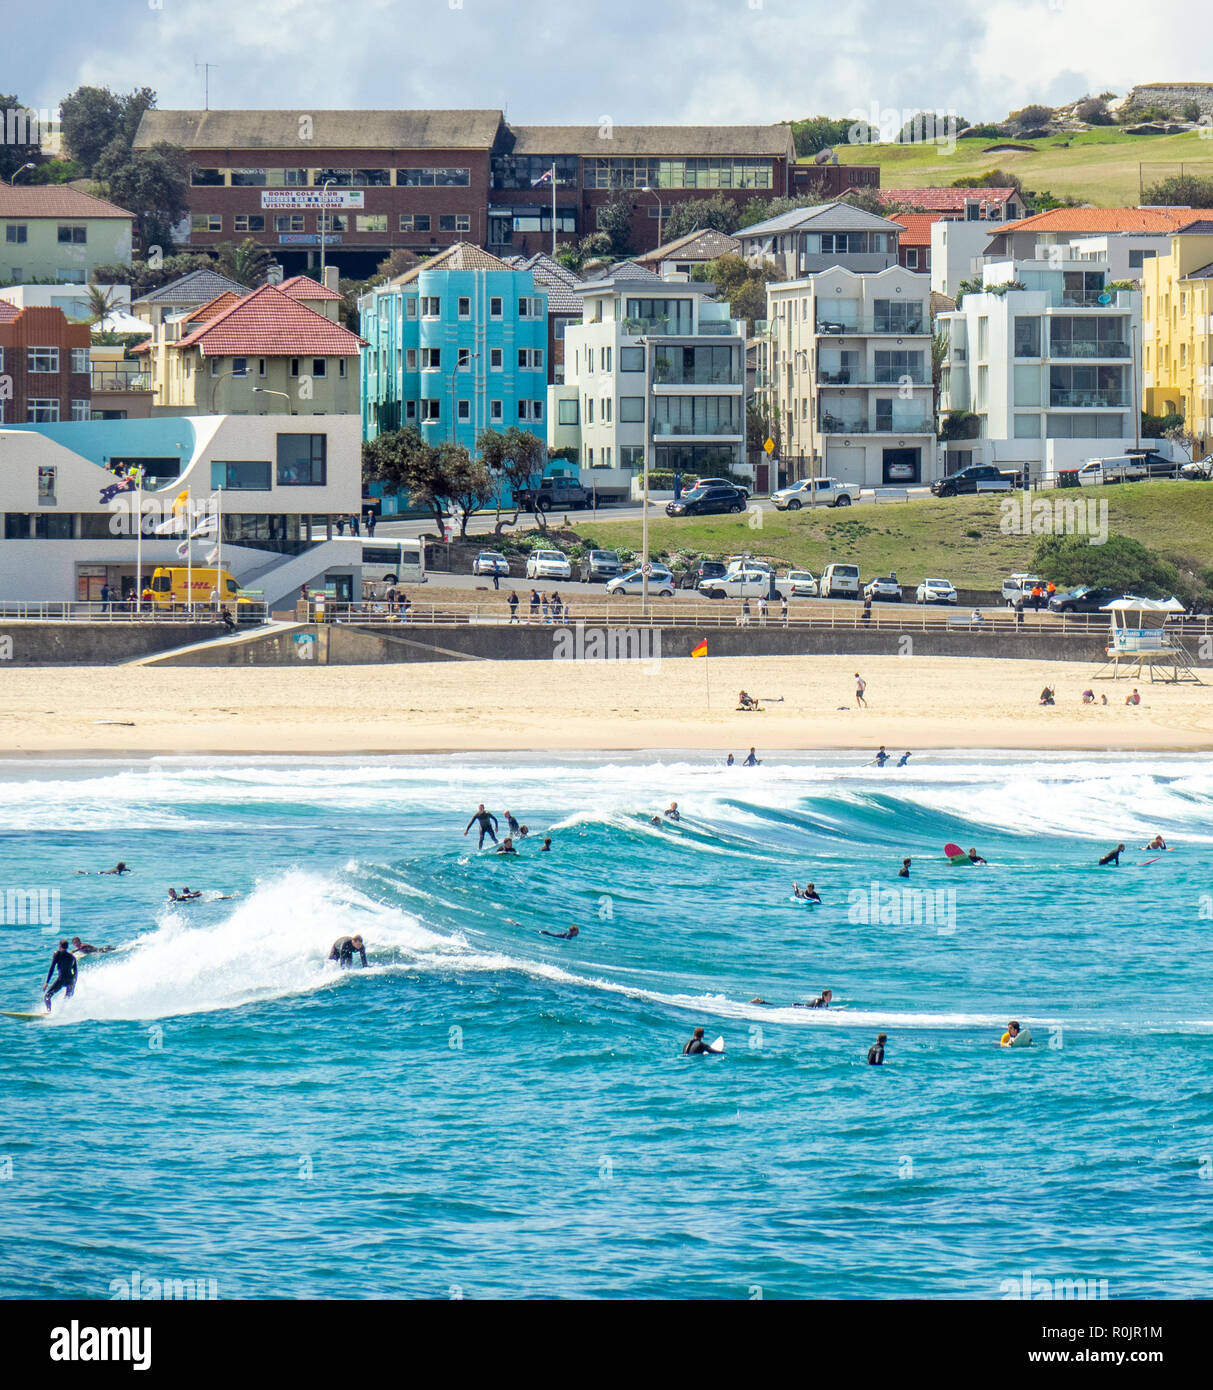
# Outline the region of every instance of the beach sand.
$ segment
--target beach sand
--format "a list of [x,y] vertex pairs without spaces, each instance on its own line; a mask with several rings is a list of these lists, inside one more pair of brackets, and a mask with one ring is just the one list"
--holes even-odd
[[[93,753],[141,755],[178,753],[295,754],[555,750],[696,750],[724,752],[850,748],[912,748],[1203,750],[1213,749],[1213,691],[1209,686],[1138,683],[1142,705],[1124,706],[1132,681],[1093,680],[1093,665],[974,658],[800,657],[665,659],[658,663],[553,661],[465,662],[354,667],[209,669],[124,667],[18,668],[0,673],[0,754]],[[735,712],[740,687],[766,699],[764,713]],[[868,709],[855,708],[855,670],[868,681]],[[1037,697],[1045,684],[1056,686],[1057,706],[1041,708]],[[1080,693],[1090,685],[1109,705],[1081,706]]]

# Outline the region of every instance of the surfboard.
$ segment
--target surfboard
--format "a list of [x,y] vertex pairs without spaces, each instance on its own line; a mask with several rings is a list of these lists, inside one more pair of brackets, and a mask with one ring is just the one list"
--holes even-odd
[[40,1013],[35,1012],[0,1011],[0,1015],[22,1021],[42,1021],[47,1019],[51,1016],[45,1011]]
[[954,865],[971,865],[972,861],[967,853],[954,843],[948,842],[944,847],[944,853]]
[[789,902],[805,905],[821,905],[816,900],[790,895]]
[[714,1054],[723,1054],[725,1050],[725,1042],[723,1036],[719,1036],[710,1046],[709,1050]]

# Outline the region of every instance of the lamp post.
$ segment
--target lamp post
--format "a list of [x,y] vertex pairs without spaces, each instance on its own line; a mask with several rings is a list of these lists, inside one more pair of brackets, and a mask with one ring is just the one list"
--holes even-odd
[[324,181],[322,188],[321,210],[319,214],[320,224],[320,281],[324,282],[326,262],[326,251],[329,217],[325,200],[328,187],[336,180],[331,178]]
[[247,377],[247,369],[244,371],[238,371],[233,369],[220,374],[215,378],[212,386],[211,407],[211,414],[215,414],[216,396],[218,386],[225,378],[234,376]]
[[10,187],[15,186],[15,182],[22,172],[33,169],[37,167],[35,163],[31,161],[23,164],[14,172],[8,180]]
[[642,615],[647,619],[649,612],[649,569],[650,565],[648,524],[649,518],[649,462],[652,434],[652,343],[646,335],[640,340],[644,350],[645,371],[644,443],[642,452],[643,472],[642,499]]
[[641,191],[645,193],[652,193],[656,199],[658,208],[658,234],[657,245],[660,246],[662,242],[663,208],[662,201],[657,190],[645,184]]
[[479,358],[481,354],[477,351],[469,354],[465,363],[461,363],[459,359],[459,349],[456,349],[456,364],[449,374],[449,392],[451,400],[451,442],[456,444],[457,408],[455,393],[455,376],[461,370],[470,369],[471,362]]
[[253,387],[251,392],[259,394],[267,394],[280,397],[288,402],[288,413],[294,415],[293,403],[292,399],[288,393],[260,387]]

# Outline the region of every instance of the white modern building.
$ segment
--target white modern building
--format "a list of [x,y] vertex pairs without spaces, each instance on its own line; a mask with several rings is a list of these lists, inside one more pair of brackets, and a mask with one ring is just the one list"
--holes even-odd
[[961,281],[979,279],[990,239],[990,228],[988,223],[978,221],[940,220],[930,227],[930,286],[932,291],[954,301],[959,296]]
[[1135,443],[1141,398],[1140,361],[1140,291],[1108,288],[1107,266],[1090,260],[991,262],[983,267],[983,292],[965,294],[958,310],[938,316],[937,327],[946,340],[939,405],[941,416],[962,411],[974,417],[975,438],[948,443],[948,471],[971,462],[1028,468],[1033,481],[1094,457],[1119,454]]
[[650,470],[718,477],[745,470],[745,323],[731,318],[728,303],[714,301],[712,284],[660,277],[632,263],[620,263],[604,279],[587,281],[576,287],[584,305],[582,323],[568,326],[565,337],[565,383],[549,388],[549,448],[577,447],[583,484],[611,493],[627,493],[642,473],[647,449]]
[[926,277],[895,264],[873,273],[857,273],[839,266],[802,279],[767,286],[766,358],[761,378],[780,437],[780,460],[788,480],[808,476],[832,476],[867,487],[897,486],[934,480],[938,466],[933,406],[931,331]]
[[794,279],[839,266],[858,272],[876,271],[898,264],[899,237],[905,228],[896,222],[845,203],[827,203],[793,210],[736,232],[741,245],[741,255],[754,266],[771,261],[785,278]]
[[[221,505],[223,520],[222,563],[244,587],[256,590],[270,606],[288,607],[303,589],[323,588],[338,600],[361,596],[361,540],[340,537],[333,520],[361,512],[360,422],[357,416],[290,417],[285,415],[185,417],[79,422],[0,428],[0,507],[5,537],[0,549],[0,601],[57,601],[98,598],[107,583],[116,598],[136,590],[140,558],[145,585],[155,566],[182,566],[181,537],[159,536],[153,528],[171,517],[173,503],[185,492],[199,512]],[[143,471],[143,492],[114,490],[134,467]],[[193,543],[193,564],[206,565],[214,540]],[[135,519],[141,501],[144,517],[141,547]]]

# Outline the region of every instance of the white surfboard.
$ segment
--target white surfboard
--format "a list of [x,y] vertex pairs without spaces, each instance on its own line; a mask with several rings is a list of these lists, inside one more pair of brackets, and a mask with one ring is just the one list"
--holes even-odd
[[710,1046],[709,1051],[715,1054],[722,1054],[725,1050],[725,1041],[723,1036],[719,1036]]

